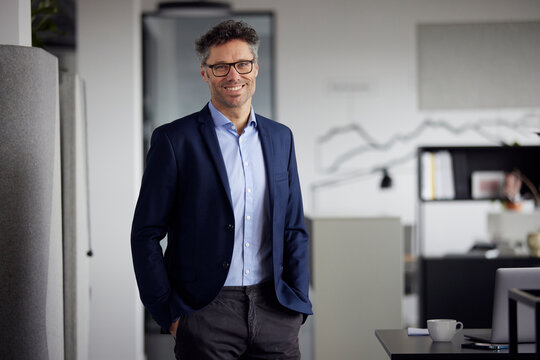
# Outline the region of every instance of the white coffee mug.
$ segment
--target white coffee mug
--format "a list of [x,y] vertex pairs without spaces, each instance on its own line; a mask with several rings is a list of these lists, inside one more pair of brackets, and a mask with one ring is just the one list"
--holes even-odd
[[463,323],[452,319],[429,319],[427,323],[429,334],[433,341],[442,342],[451,341],[457,331],[463,329]]

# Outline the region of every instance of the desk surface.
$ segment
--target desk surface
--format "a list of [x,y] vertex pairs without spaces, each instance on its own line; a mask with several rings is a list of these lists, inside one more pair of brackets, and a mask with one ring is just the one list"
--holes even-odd
[[[456,359],[478,360],[489,359],[508,359],[508,350],[497,351],[466,349],[461,348],[461,343],[468,342],[464,338],[465,334],[473,335],[480,333],[485,333],[486,330],[480,329],[466,329],[459,331],[451,342],[433,342],[429,336],[408,336],[406,328],[405,330],[376,330],[375,334],[391,360],[410,360],[431,359],[435,360]],[[522,360],[535,359],[534,344],[523,344],[519,346],[519,353],[516,359]]]

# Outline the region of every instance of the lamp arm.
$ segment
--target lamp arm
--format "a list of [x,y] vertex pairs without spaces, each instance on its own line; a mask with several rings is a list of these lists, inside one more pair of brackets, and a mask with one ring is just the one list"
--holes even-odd
[[515,170],[514,173],[524,183],[531,192],[535,200],[535,202],[536,206],[540,206],[540,195],[534,184],[533,184],[531,180],[518,170]]

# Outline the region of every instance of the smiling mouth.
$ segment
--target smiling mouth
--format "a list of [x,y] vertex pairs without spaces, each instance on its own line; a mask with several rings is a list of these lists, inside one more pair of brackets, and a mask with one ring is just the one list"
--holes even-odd
[[236,91],[241,89],[245,86],[243,85],[239,85],[235,86],[225,86],[224,89],[228,91]]

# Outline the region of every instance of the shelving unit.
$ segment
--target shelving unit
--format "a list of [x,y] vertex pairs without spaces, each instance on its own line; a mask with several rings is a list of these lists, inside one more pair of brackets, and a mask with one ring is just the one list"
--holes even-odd
[[[420,202],[427,201],[440,201],[438,200],[428,200],[422,198],[422,180],[425,176],[425,170],[422,164],[422,156],[426,153],[435,153],[448,152],[452,160],[452,178],[455,191],[454,198],[448,200],[475,200],[472,196],[471,187],[472,173],[476,171],[502,171],[506,173],[518,169],[526,176],[537,186],[540,184],[540,146],[474,146],[444,147],[422,147],[418,148],[418,194]],[[500,199],[500,197],[486,198],[482,200],[491,200]],[[523,186],[522,193],[528,192],[527,188]]]
[[[425,245],[424,212],[424,204],[432,202],[457,201],[502,200],[502,195],[479,198],[474,198],[472,190],[472,183],[473,173],[481,171],[502,172],[507,173],[517,169],[524,175],[538,188],[540,181],[540,146],[431,146],[429,147],[419,147],[417,151],[418,172],[417,233],[417,242],[416,246],[418,255],[423,255]],[[442,183],[448,188],[448,179],[450,179],[451,196],[448,196],[449,191],[444,191],[445,196],[439,196],[435,191],[431,192],[425,190],[426,181],[433,181],[435,176],[428,177],[426,171],[438,171],[440,170],[427,169],[422,159],[427,153],[434,154],[448,153],[451,160],[450,165],[438,175],[447,179]],[[523,185],[520,190],[522,195],[529,192],[528,188]],[[434,191],[435,186],[431,184]]]

